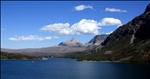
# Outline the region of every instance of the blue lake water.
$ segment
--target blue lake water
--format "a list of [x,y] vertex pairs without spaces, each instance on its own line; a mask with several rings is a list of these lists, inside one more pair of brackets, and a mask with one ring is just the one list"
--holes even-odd
[[104,62],[79,62],[74,60],[74,59],[56,58],[50,58],[47,60],[1,60],[1,79],[150,79],[150,64],[140,64],[122,63]]

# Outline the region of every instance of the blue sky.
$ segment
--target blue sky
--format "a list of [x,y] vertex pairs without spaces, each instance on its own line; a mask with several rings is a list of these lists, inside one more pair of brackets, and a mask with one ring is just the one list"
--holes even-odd
[[34,48],[47,47],[55,45],[60,43],[60,42],[68,40],[72,38],[75,38],[81,41],[83,44],[91,40],[95,35],[100,34],[108,34],[115,30],[116,29],[121,25],[125,24],[137,16],[144,12],[145,8],[148,4],[150,2],[146,1],[114,1],[9,1],[2,1],[1,4],[1,47],[4,48],[11,48],[15,49],[22,48]]

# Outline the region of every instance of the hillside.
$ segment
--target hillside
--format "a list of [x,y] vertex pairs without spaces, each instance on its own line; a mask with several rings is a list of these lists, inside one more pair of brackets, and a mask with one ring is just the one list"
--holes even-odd
[[81,51],[86,50],[86,47],[75,47],[61,46],[51,46],[53,47],[49,47],[37,48],[33,48],[19,49],[6,49],[2,48],[1,51],[11,53],[16,53],[24,55],[35,56],[41,57],[46,56],[61,57],[63,57],[65,53],[68,53],[69,51],[69,53]]
[[1,59],[43,59],[39,57],[30,56],[18,54],[14,54],[3,52],[1,52]]
[[89,52],[79,53],[75,53],[71,55],[66,56],[69,57],[79,58],[79,60],[89,60],[106,61],[115,61],[128,62],[145,63],[150,63],[150,28],[150,3],[146,8],[145,12],[140,15],[136,17],[132,20],[126,24],[122,26],[121,26],[106,38],[106,39],[101,45],[104,47],[100,48],[98,47],[93,50]]

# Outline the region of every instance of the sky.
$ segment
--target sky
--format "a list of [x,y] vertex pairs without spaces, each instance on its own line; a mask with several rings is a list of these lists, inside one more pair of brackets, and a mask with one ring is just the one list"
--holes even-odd
[[115,30],[122,25],[127,23],[133,19],[135,17],[143,13],[144,12],[146,7],[149,3],[149,1],[96,1],[2,1],[1,4],[1,48],[9,48],[13,49],[28,48],[37,48],[54,46],[60,43],[61,42],[66,41],[72,38],[76,38],[76,39],[81,41],[84,44],[88,42],[96,35],[105,34],[109,34],[113,32]]

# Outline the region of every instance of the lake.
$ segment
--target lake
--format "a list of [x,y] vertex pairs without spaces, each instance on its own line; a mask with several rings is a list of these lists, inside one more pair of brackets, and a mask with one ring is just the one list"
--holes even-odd
[[150,64],[134,64],[128,63],[102,62],[79,62],[74,59],[58,58],[50,58],[47,60],[1,60],[1,79],[150,79]]

